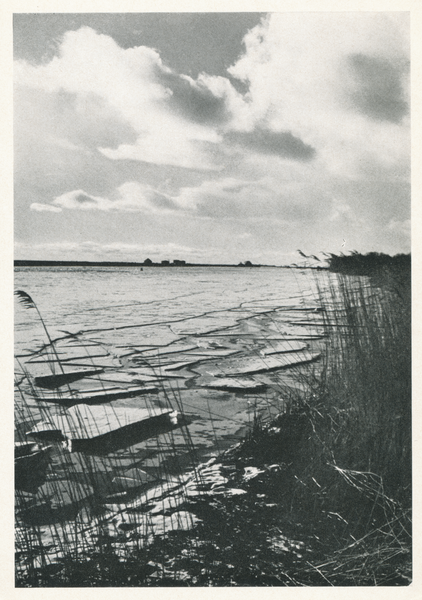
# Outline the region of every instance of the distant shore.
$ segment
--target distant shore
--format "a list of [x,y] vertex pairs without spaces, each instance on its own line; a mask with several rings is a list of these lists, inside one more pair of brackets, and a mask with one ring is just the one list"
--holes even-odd
[[14,267],[126,267],[142,268],[147,267],[169,267],[173,268],[186,267],[212,267],[235,268],[275,268],[327,270],[323,267],[316,267],[293,265],[274,265],[254,264],[249,262],[236,264],[197,263],[189,263],[182,261],[163,261],[159,263],[149,262],[128,262],[106,261],[64,261],[42,260],[14,260]]
[[[360,275],[379,276],[384,273],[410,273],[411,265],[411,254],[399,254],[392,256],[382,253],[372,252],[365,254],[361,254],[355,251],[348,255],[325,254],[325,259],[321,259],[313,255],[308,256],[299,250],[300,255],[308,262],[304,264],[278,265],[255,264],[248,260],[237,264],[215,263],[191,263],[178,259],[155,262],[148,258],[141,262],[115,261],[76,261],[54,260],[14,260],[14,267],[71,267],[136,268],[141,269],[145,267],[172,268],[185,267],[218,268],[268,268],[328,271],[345,275]],[[320,261],[322,264],[317,265],[309,259]]]
[[[43,266],[47,267],[51,266],[54,267],[61,266],[70,267],[74,266],[79,267],[133,267],[137,268],[150,267],[236,267],[241,265],[229,264],[216,264],[194,263],[189,263],[182,261],[176,261],[172,262],[168,261],[164,261],[159,263],[132,262],[110,261],[65,261],[43,260],[14,260],[14,267],[36,267]],[[255,267],[268,266],[275,266],[273,265],[253,265],[249,265]]]

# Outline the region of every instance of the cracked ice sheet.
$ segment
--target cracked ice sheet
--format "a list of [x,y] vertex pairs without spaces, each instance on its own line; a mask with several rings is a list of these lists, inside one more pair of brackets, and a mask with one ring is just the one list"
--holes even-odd
[[157,325],[138,326],[136,325],[126,328],[90,333],[90,339],[102,344],[108,349],[113,350],[118,354],[119,348],[126,348],[142,346],[165,346],[178,340],[179,336],[171,332],[170,328],[167,324]]
[[271,327],[267,327],[267,333],[266,337],[269,339],[290,339],[307,340],[318,339],[324,336],[324,328],[312,328],[299,325],[294,325],[288,322],[279,321],[277,324]]
[[100,374],[100,376],[84,378],[84,382],[89,380],[97,382],[100,381],[110,383],[114,383],[118,384],[125,383],[131,384],[144,383],[156,383],[161,380],[156,377],[144,376],[135,372],[129,370],[128,372],[123,371],[109,372],[104,372]]
[[193,368],[194,371],[202,375],[226,376],[241,375],[245,375],[269,371],[304,364],[319,358],[321,354],[312,353],[308,351],[302,351],[300,352],[294,352],[278,355],[273,355],[262,357],[250,357],[229,359],[212,364],[199,365]]
[[200,387],[223,390],[224,391],[235,391],[244,392],[263,391],[267,385],[264,383],[244,378],[219,378],[212,376],[204,376],[196,379],[195,384]]
[[[248,328],[237,326],[231,329],[223,330],[210,334],[210,338],[218,340],[225,345],[225,340],[233,340],[250,339],[257,342],[267,339],[312,339],[320,338],[324,333],[323,328],[317,329],[310,329],[309,327],[294,325],[281,321],[271,326],[262,327],[249,324]],[[201,336],[205,339],[205,333]]]
[[223,329],[234,326],[243,318],[249,317],[250,313],[245,312],[237,307],[219,312],[213,312],[213,314],[206,314],[193,317],[187,317],[182,321],[170,324],[172,330],[178,332],[186,334],[187,329],[188,330],[195,334],[200,334],[202,330],[217,329]]
[[[304,318],[302,317],[295,319],[284,318],[284,316],[278,316],[270,320],[258,320],[252,319],[246,322],[247,326],[243,329],[252,333],[280,333],[281,328],[292,330],[299,325],[301,327],[304,322]],[[305,322],[307,327],[312,326],[315,330],[319,331],[319,329],[322,325],[322,322],[310,321]],[[308,331],[309,336],[310,331]]]
[[192,374],[187,375],[180,371],[170,372],[172,371],[166,371],[164,372],[162,368],[158,367],[156,368],[148,366],[143,367],[139,365],[133,366],[129,366],[128,371],[141,381],[154,380],[159,380],[159,381],[184,378],[188,376],[192,377]]
[[[283,297],[281,302],[279,296],[270,297],[266,299],[249,300],[241,304],[241,308],[245,310],[252,309],[255,313],[261,309],[264,310],[272,309],[277,310],[301,308],[307,309],[316,307],[319,305],[315,300],[315,294],[311,292],[299,295],[292,295],[288,298]],[[306,306],[303,306],[305,298],[306,300]]]
[[102,360],[109,358],[109,353],[105,351],[99,346],[98,349],[93,349],[93,351],[89,353],[84,352],[82,348],[76,348],[72,351],[68,352],[64,350],[58,351],[56,353],[48,355],[45,353],[31,357],[27,362],[27,364],[48,363],[52,362],[57,363],[58,361],[66,363],[71,362],[84,361],[88,359],[96,359],[100,358]]
[[259,349],[259,353],[263,355],[268,355],[280,353],[284,353],[295,352],[303,350],[307,348],[307,344],[296,340],[282,340],[278,341],[269,341],[266,345]]
[[[252,423],[255,410],[263,410],[267,411],[269,406],[281,407],[282,405],[277,399],[265,394],[252,395],[244,394],[236,396],[232,393],[208,389],[180,389],[180,404],[185,415],[196,415],[200,417],[188,426],[190,434],[196,445],[198,443],[208,446],[212,443],[214,447],[221,448],[220,438],[229,438],[233,440]],[[172,434],[176,441],[180,435],[181,444],[183,431],[175,430]]]
[[[179,377],[191,377],[192,375],[190,371],[192,367],[198,364],[200,360],[177,361],[178,356],[175,361],[164,363],[160,361],[150,363],[146,368],[155,374],[156,377],[162,377],[166,378],[172,376],[173,372],[177,373]],[[148,371],[144,371],[144,375],[148,373]]]
[[177,353],[184,354],[191,350],[197,350],[198,346],[195,344],[180,344],[176,343],[166,346],[157,348],[147,349],[144,351],[142,351],[142,357],[165,357],[165,356]]
[[[62,364],[62,368],[65,373],[68,373],[76,371],[91,371],[111,367],[115,369],[122,367],[119,361],[110,357],[105,357],[93,363],[91,360],[82,360],[67,362]],[[32,377],[40,377],[53,375],[51,365],[55,363],[52,363],[45,361],[46,362],[30,363],[26,363],[25,367]],[[55,368],[55,372],[61,372],[56,365]]]
[[185,356],[191,357],[195,357],[205,360],[225,357],[234,355],[240,353],[240,348],[230,349],[202,349],[198,348],[197,350],[191,352],[187,352]]

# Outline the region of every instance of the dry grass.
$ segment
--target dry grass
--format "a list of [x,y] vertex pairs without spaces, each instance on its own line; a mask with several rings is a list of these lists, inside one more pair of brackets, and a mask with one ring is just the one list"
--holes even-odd
[[297,486],[293,501],[294,506],[306,505],[310,520],[318,531],[326,559],[309,567],[316,577],[327,585],[405,585],[411,582],[411,332],[410,273],[388,271],[380,281],[379,275],[376,282],[337,275],[320,293],[330,340],[323,377],[304,406],[312,431],[307,444],[301,450],[301,467],[308,461],[299,478],[305,485]]

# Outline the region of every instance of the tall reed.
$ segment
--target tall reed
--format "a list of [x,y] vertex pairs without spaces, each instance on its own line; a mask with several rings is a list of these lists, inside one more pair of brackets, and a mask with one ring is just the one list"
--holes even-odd
[[412,440],[411,431],[411,334],[410,271],[398,273],[390,270],[377,274],[376,279],[331,274],[326,285],[320,285],[320,296],[329,341],[322,375],[312,395],[303,403],[312,429],[307,441],[298,454],[302,460],[299,473],[300,485],[294,486],[291,503],[293,511],[307,511],[306,523],[318,533],[321,546],[321,561],[303,572],[301,576],[322,585],[406,585],[411,579]]
[[410,297],[402,287],[400,294],[388,287],[376,287],[371,281],[336,275],[331,278],[328,288],[320,290],[330,342],[327,350],[325,375],[321,380],[318,401],[323,419],[314,411],[320,439],[328,460],[341,467],[374,472],[383,479],[386,490],[403,499],[408,497],[411,481],[411,316]]

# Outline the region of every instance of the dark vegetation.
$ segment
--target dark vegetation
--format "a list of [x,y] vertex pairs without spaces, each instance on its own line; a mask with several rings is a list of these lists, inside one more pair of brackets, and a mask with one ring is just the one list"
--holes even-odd
[[370,275],[379,276],[385,273],[391,275],[397,275],[403,271],[410,273],[411,259],[410,254],[399,254],[392,256],[381,253],[373,252],[363,254],[353,251],[350,255],[338,255],[330,254],[328,258],[329,270],[332,272],[353,275]]
[[[244,441],[217,458],[227,481],[225,489],[240,490],[240,494],[218,493],[217,488],[184,500],[184,507],[200,519],[192,529],[154,536],[151,543],[132,546],[122,557],[117,550],[116,539],[99,533],[97,545],[77,554],[70,543],[59,561],[37,565],[26,556],[27,568],[18,570],[16,585],[20,587],[153,586],[401,586],[411,583],[411,351],[410,256],[387,257],[373,253],[329,258],[330,270],[340,274],[330,276],[328,285],[320,286],[320,300],[329,341],[321,376],[306,376],[307,392],[290,398],[287,410],[270,422],[263,421],[258,415]],[[33,530],[20,544],[29,555],[37,533]],[[140,534],[121,528],[119,535],[125,543]],[[349,277],[345,273],[372,275],[368,281]]]

